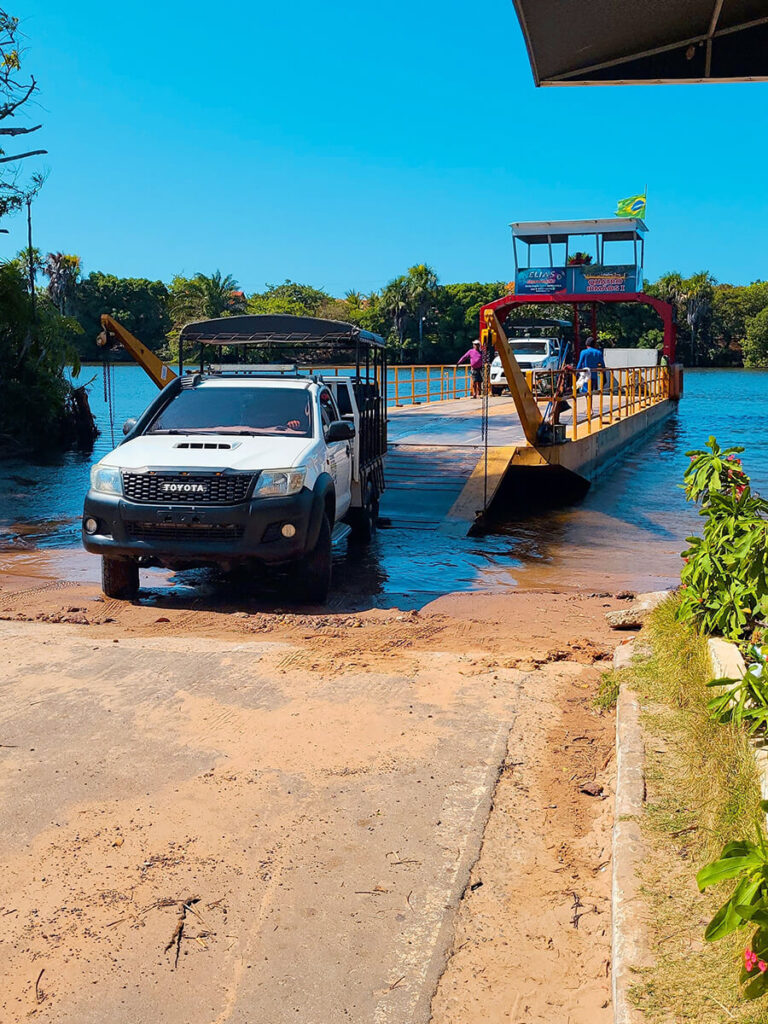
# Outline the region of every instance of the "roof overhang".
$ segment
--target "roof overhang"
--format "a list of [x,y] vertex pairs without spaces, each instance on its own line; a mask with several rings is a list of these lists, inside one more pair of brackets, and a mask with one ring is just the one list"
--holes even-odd
[[768,0],[566,0],[513,0],[525,39],[536,85],[596,85],[681,83],[768,80]]
[[514,238],[531,244],[564,243],[569,236],[600,235],[607,240],[622,241],[635,239],[648,231],[647,227],[641,218],[611,218],[607,219],[574,220],[570,221],[518,222],[510,224]]

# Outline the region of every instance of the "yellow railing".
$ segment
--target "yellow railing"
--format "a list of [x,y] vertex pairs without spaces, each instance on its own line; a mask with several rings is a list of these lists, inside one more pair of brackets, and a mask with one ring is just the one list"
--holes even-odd
[[[578,393],[578,402],[572,403],[578,410],[578,416],[574,413],[572,437],[577,438],[580,432],[592,433],[594,420],[601,425],[613,423],[668,398],[670,393],[669,368],[664,366],[652,366],[593,371],[597,384],[590,375],[585,390],[579,390],[576,371],[538,370],[525,372],[526,381],[539,402],[547,401],[556,391],[561,374],[566,373],[564,396],[570,399]],[[395,407],[468,397],[471,389],[470,367],[465,364],[390,365],[387,369],[388,387],[388,404]],[[345,375],[355,371],[353,366],[326,366],[303,367],[310,372]]]
[[572,402],[573,415],[571,436],[575,441],[582,433],[591,434],[594,430],[626,418],[668,399],[670,394],[670,379],[668,366],[648,366],[592,371],[587,380],[586,387],[578,388],[578,374],[568,371],[571,395],[578,396]]
[[[469,396],[471,388],[470,367],[464,364],[458,367],[454,364],[420,364],[418,365],[396,365],[387,367],[388,389],[388,405],[399,406],[426,403]],[[337,376],[349,374],[355,368],[351,366],[309,366],[304,368],[309,372],[325,373]]]

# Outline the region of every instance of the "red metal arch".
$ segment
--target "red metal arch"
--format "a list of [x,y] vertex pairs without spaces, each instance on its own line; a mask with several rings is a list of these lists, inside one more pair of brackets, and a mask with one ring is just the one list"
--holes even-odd
[[592,305],[596,303],[617,302],[637,302],[651,306],[658,314],[662,320],[664,331],[663,353],[671,366],[675,361],[677,328],[674,308],[669,302],[642,293],[603,293],[596,295],[571,294],[567,293],[520,295],[513,294],[505,296],[486,305],[480,310],[480,329],[485,328],[484,310],[493,310],[503,325],[513,306],[531,304],[551,304]]

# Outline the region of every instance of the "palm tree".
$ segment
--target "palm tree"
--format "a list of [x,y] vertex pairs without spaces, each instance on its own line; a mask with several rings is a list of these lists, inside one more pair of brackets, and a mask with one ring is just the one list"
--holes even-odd
[[43,273],[49,278],[48,293],[54,305],[61,314],[65,314],[68,303],[72,296],[81,270],[81,260],[79,256],[57,252],[47,254]]
[[695,367],[698,363],[697,332],[699,325],[703,322],[710,310],[714,292],[714,281],[708,273],[701,272],[694,275],[686,281],[686,291],[685,312],[686,320],[691,331],[691,346],[692,362]]
[[350,309],[357,310],[361,309],[363,304],[363,294],[355,290],[348,290],[345,294],[344,299]]
[[401,363],[405,344],[405,330],[409,314],[409,297],[406,277],[401,275],[388,283],[381,292],[381,303],[386,313],[391,317],[398,339],[398,358]]
[[217,269],[213,274],[208,275],[198,272],[192,279],[176,278],[172,284],[172,309],[175,322],[181,323],[196,319],[214,319],[236,311],[244,301],[236,280],[231,274],[223,275]]
[[707,272],[700,272],[685,280],[677,271],[662,275],[654,289],[659,296],[674,305],[679,319],[685,318],[691,333],[691,361],[694,366],[698,364],[697,332],[710,310],[714,292],[714,279]]
[[424,362],[423,339],[423,331],[424,321],[434,305],[438,283],[437,277],[433,269],[424,263],[409,268],[406,286],[408,301],[410,310],[417,320],[419,334],[418,355],[419,364]]

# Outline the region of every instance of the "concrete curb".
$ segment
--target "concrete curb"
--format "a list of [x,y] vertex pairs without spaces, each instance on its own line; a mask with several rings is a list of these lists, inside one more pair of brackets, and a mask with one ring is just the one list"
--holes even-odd
[[[637,870],[643,859],[643,844],[639,820],[645,800],[644,746],[640,724],[640,710],[637,694],[622,686],[617,703],[616,728],[617,773],[614,817],[612,861],[612,989],[615,1024],[635,1024],[643,1018],[629,998],[630,990],[637,980],[635,972],[640,966],[647,966],[650,959],[646,929],[642,917],[640,886]],[[632,659],[634,643],[621,645],[614,653],[614,668],[626,667]]]

